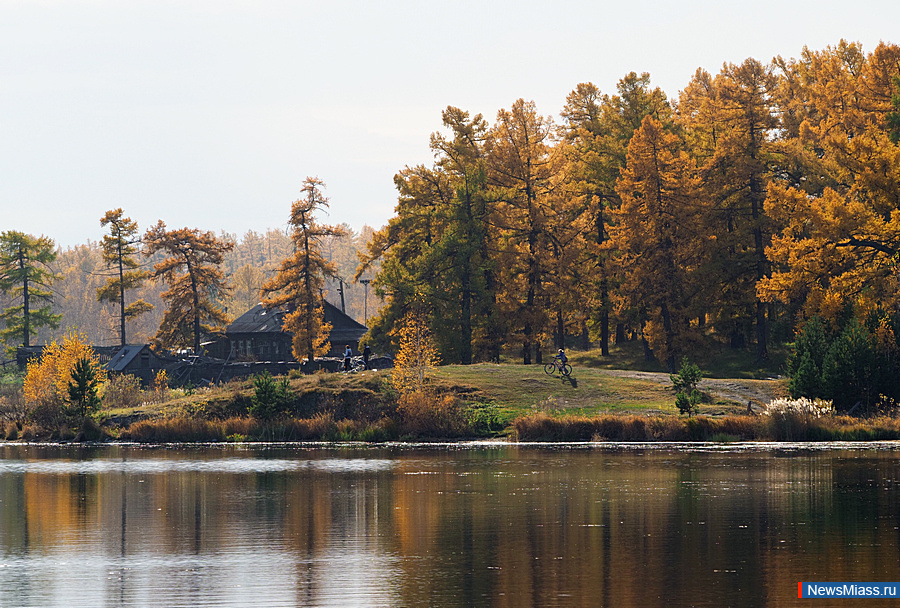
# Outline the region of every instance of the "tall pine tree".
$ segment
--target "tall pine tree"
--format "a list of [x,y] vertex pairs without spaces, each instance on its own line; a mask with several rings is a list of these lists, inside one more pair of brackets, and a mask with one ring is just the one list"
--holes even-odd
[[5,321],[5,328],[0,333],[0,337],[11,347],[18,343],[26,347],[30,346],[30,340],[40,326],[58,327],[61,315],[52,313],[53,294],[49,287],[58,276],[49,266],[57,259],[53,241],[47,237],[36,237],[16,231],[5,231],[0,236],[0,289],[21,302],[5,309],[0,316]]

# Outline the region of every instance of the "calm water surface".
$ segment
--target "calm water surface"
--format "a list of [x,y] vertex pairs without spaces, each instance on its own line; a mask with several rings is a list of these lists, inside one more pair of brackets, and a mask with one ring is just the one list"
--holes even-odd
[[[797,581],[900,581],[900,444],[869,444],[865,446],[700,447],[483,445],[340,447],[289,446],[188,448],[0,446],[0,607],[425,606],[785,606],[810,604],[796,599]],[[816,601],[815,606],[864,605],[864,600]]]

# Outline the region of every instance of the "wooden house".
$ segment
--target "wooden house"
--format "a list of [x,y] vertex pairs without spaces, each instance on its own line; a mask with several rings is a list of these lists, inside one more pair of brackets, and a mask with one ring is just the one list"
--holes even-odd
[[[294,360],[292,349],[292,335],[282,330],[285,312],[279,309],[267,310],[262,304],[258,304],[229,324],[225,332],[226,338],[222,344],[225,356],[232,359],[247,359],[261,361],[285,361]],[[341,357],[345,348],[348,344],[356,352],[360,340],[368,329],[326,301],[324,305],[325,321],[332,326],[329,338],[331,349],[326,356]]]

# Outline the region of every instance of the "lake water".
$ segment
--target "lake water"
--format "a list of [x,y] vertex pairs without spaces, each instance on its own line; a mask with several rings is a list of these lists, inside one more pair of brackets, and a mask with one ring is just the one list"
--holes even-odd
[[[0,607],[437,606],[555,607],[559,606],[785,606],[810,604],[797,598],[797,581],[900,581],[900,443],[847,446],[544,446],[504,444],[361,446],[170,447],[9,445],[0,447]],[[859,605],[862,600],[816,600],[815,606]]]

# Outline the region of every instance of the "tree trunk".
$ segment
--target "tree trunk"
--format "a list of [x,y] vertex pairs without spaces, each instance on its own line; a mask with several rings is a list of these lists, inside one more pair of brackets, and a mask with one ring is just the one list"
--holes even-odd
[[766,303],[759,301],[756,304],[756,324],[757,330],[756,334],[757,340],[757,359],[760,361],[766,361],[769,357],[767,348],[768,336],[768,331],[766,309]]
[[562,311],[558,309],[557,312],[557,348],[561,349],[565,349],[565,326],[564,317]]
[[188,264],[188,272],[190,273],[193,297],[194,317],[194,354],[199,356],[200,352],[201,315],[200,314],[199,295],[195,277]]
[[[759,174],[752,174],[750,180],[751,210],[754,223],[753,233],[756,258],[756,273],[757,283],[768,276],[768,262],[765,252],[765,244],[761,224],[762,208],[766,193],[764,184]],[[757,360],[762,361],[768,360],[767,344],[768,340],[768,331],[766,313],[766,304],[757,298],[756,306],[757,344]],[[755,141],[754,133],[751,129],[751,139]],[[751,157],[756,162],[755,150]]]
[[121,346],[126,346],[126,326],[124,289],[124,271],[122,257],[123,258],[121,240],[121,236],[119,236],[117,247],[118,261],[120,296],[120,338]]
[[664,301],[661,305],[661,313],[665,335],[667,356],[666,357],[666,365],[669,373],[675,373],[675,354],[673,350],[673,336],[674,334],[672,326],[671,316],[666,303]]
[[[24,277],[23,284],[23,347],[30,347],[30,318],[29,301],[28,274],[23,272]],[[19,268],[24,271],[25,265],[25,250],[20,248],[18,254],[19,260]]]
[[601,355],[604,356],[609,356],[609,314],[605,307],[601,314]]
[[471,286],[470,273],[468,265],[468,261],[465,261],[466,266],[463,272],[462,278],[461,309],[461,336],[460,340],[461,348],[459,356],[460,363],[467,365],[472,363],[472,330],[471,307]]

